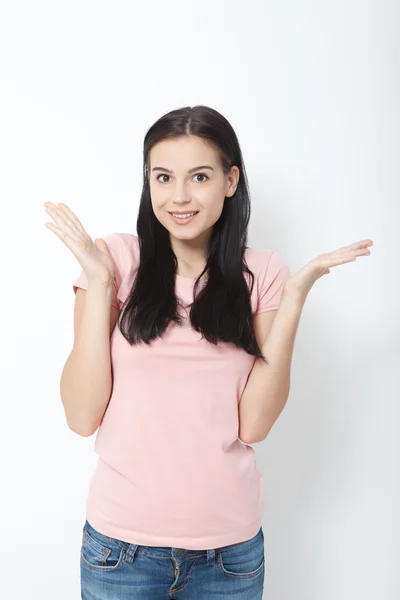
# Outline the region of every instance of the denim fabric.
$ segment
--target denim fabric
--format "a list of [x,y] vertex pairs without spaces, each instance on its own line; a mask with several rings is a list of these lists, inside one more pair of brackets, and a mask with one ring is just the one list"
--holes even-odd
[[80,564],[81,586],[81,600],[218,600],[222,599],[239,600],[262,600],[265,572],[264,537],[262,526],[254,537],[242,542],[210,550],[188,550],[179,548],[146,546],[126,542],[103,535],[91,526],[87,519],[83,528]]

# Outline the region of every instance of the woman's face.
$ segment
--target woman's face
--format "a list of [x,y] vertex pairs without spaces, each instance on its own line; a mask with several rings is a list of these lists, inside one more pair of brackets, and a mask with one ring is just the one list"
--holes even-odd
[[[156,217],[169,232],[172,237],[182,241],[200,239],[206,241],[210,239],[213,226],[221,215],[226,197],[230,197],[235,193],[239,177],[239,168],[233,165],[230,174],[224,175],[217,150],[201,138],[194,136],[180,136],[182,137],[164,140],[154,145],[149,154],[149,175],[151,202]],[[194,216],[180,218],[173,213],[195,214]]]

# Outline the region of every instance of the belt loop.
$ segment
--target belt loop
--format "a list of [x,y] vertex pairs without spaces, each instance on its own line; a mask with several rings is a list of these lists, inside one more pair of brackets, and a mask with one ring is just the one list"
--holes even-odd
[[138,544],[132,543],[130,543],[126,551],[126,560],[128,563],[132,563],[135,557],[136,552],[138,547]]
[[211,565],[215,564],[216,557],[214,549],[208,549],[207,552],[207,564],[210,565]]

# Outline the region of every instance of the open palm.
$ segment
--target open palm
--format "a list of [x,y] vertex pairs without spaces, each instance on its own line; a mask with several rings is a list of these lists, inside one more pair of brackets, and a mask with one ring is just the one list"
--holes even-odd
[[331,268],[342,264],[355,261],[358,257],[371,255],[368,247],[373,245],[372,240],[366,239],[338,249],[332,252],[319,255],[308,263],[286,281],[285,290],[296,293],[300,297],[305,299],[315,282],[325,274],[329,274]]

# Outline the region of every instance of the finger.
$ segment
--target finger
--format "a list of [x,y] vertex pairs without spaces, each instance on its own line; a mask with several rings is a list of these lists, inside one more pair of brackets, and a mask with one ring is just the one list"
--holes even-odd
[[333,255],[328,258],[322,260],[321,266],[327,268],[350,262],[355,262],[358,257],[351,254],[348,254],[344,255]]
[[322,259],[328,258],[345,257],[356,258],[360,256],[366,256],[370,255],[370,250],[367,248],[363,248],[355,250],[341,251],[342,252],[337,251],[324,255],[322,255]]
[[70,236],[65,232],[52,223],[51,222],[47,222],[46,221],[45,226],[52,231],[65,243],[66,243],[66,238]]
[[65,213],[56,207],[46,206],[46,211],[54,220],[60,229],[64,230],[69,235],[74,238],[78,232],[73,222],[69,220]]
[[372,240],[368,239],[364,240],[362,240],[349,245],[338,249],[333,252],[338,253],[342,253],[348,251],[355,250],[359,248],[364,248],[368,246],[369,245],[373,245],[373,244]]
[[82,233],[86,233],[86,231],[78,218],[68,206],[63,203],[58,203],[58,207],[73,221],[77,228],[81,230]]
[[342,252],[341,255],[346,256],[346,255],[353,256],[357,256],[370,255],[370,250],[367,248],[360,248],[362,249],[353,250],[345,252]]

